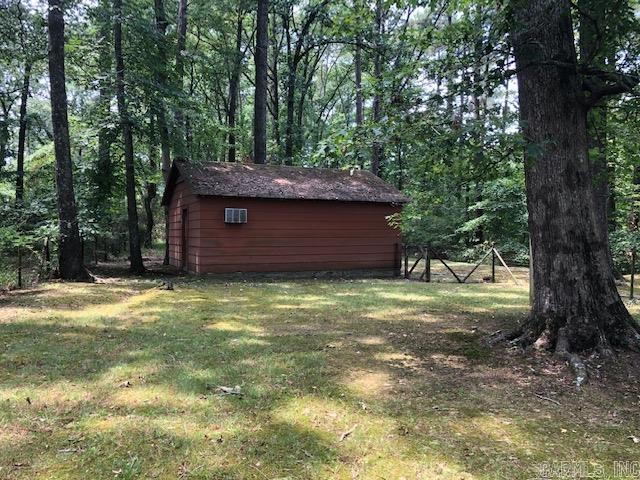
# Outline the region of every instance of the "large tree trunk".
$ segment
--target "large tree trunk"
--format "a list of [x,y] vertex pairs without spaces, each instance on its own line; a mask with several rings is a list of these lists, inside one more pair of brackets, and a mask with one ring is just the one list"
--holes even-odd
[[174,142],[174,154],[177,158],[186,156],[185,139],[185,129],[184,114],[180,103],[183,102],[182,94],[184,87],[184,60],[183,56],[186,46],[187,22],[187,9],[188,5],[187,0],[179,0],[178,16],[177,21],[177,33],[176,56],[175,68],[177,85],[177,89],[179,93],[178,105],[175,111]]
[[242,65],[242,27],[243,13],[239,8],[237,13],[236,34],[236,43],[235,56],[230,77],[228,107],[228,127],[229,131],[228,138],[228,162],[236,162],[236,120],[238,100],[238,96],[240,84],[240,76]]
[[[161,167],[165,184],[168,176],[171,165],[169,133],[166,118],[166,114],[164,98],[164,92],[167,87],[167,70],[168,72],[166,45],[166,36],[167,22],[163,0],[155,0],[154,6],[155,14],[156,31],[158,38],[158,58],[159,66],[157,70],[157,76],[156,80],[160,91],[156,99],[155,108],[161,147]],[[169,210],[167,205],[164,209],[165,223],[165,250],[164,254],[163,265],[169,265]]]
[[584,380],[586,372],[576,353],[594,349],[609,354],[612,347],[637,347],[640,336],[638,327],[627,311],[615,286],[607,240],[602,227],[587,150],[587,107],[582,90],[582,82],[577,70],[569,0],[533,0],[518,2],[515,6],[513,41],[518,72],[518,86],[522,132],[527,145],[525,156],[525,177],[533,260],[534,301],[528,320],[523,324],[518,341],[522,345],[536,344],[548,346],[570,362],[576,371],[578,383]]
[[266,163],[267,159],[267,153],[266,149],[267,139],[267,71],[268,65],[267,61],[268,41],[268,0],[258,0],[257,17],[256,45],[255,52],[255,84],[254,107],[254,123],[253,127],[254,133],[254,162],[260,164]]
[[136,200],[136,193],[133,140],[131,123],[127,109],[125,89],[125,70],[122,46],[122,0],[114,0],[114,50],[116,65],[116,90],[117,102],[121,125],[124,149],[126,186],[130,266],[131,272],[138,274],[144,273],[145,269],[143,263],[141,251],[141,245],[138,222],[138,216]]
[[89,276],[83,265],[81,245],[78,223],[74,189],[67,110],[67,100],[65,80],[64,51],[64,18],[61,4],[63,0],[49,0],[48,25],[49,48],[48,53],[52,121],[56,162],[56,175],[57,203],[59,218],[59,247],[58,252],[59,274],[62,279],[69,280],[88,280]]
[[19,127],[18,142],[17,161],[16,184],[15,194],[16,198],[16,205],[21,206],[24,194],[24,168],[25,148],[27,125],[27,105],[29,92],[31,69],[31,64],[28,60],[25,64],[23,82],[21,93],[21,98],[19,116]]

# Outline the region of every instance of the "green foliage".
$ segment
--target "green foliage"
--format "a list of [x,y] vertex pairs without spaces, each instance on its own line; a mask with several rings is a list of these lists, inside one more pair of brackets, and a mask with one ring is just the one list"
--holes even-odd
[[[344,169],[370,169],[373,143],[382,144],[381,176],[413,198],[402,216],[393,219],[408,243],[428,243],[454,257],[471,259],[492,242],[515,262],[526,262],[528,246],[522,158],[524,147],[532,158],[542,146],[524,144],[518,135],[517,93],[509,42],[509,5],[486,1],[365,1],[279,0],[269,3],[269,89],[268,150],[271,163],[282,163],[290,136],[293,164]],[[156,224],[152,237],[160,240],[164,213],[158,201],[163,189],[160,155],[160,116],[164,116],[173,157],[177,151],[176,134],[185,130],[188,156],[195,161],[221,161],[227,159],[231,132],[234,136],[238,161],[252,161],[255,1],[189,1],[187,45],[180,58],[184,67],[183,79],[178,79],[176,35],[177,0],[165,0],[166,35],[157,31],[155,2],[132,0],[125,2],[122,21],[128,103],[135,137],[136,194],[141,207],[148,192],[157,191],[150,208]],[[66,63],[72,160],[81,232],[88,241],[98,237],[118,249],[127,232],[120,125],[115,106],[111,0],[65,3],[67,28]],[[19,100],[26,62],[32,62],[32,79],[27,111],[27,150],[25,199],[19,227],[5,214],[0,226],[40,242],[45,235],[55,236],[56,212],[54,160],[46,68],[46,34],[38,5],[20,0],[8,0],[0,13],[0,71],[0,154],[8,162],[0,167],[0,190],[3,212],[10,212],[14,202]],[[626,259],[636,227],[631,220],[638,210],[640,109],[636,95],[609,101],[598,114],[611,173],[615,207],[611,213],[612,244],[617,255]],[[577,31],[590,12],[604,10],[607,28],[600,29],[602,49],[597,59],[599,64],[626,72],[639,71],[640,45],[636,1],[612,5],[600,0],[588,0],[574,16]],[[356,126],[355,50],[360,50],[364,122]],[[239,90],[234,128],[230,126],[230,90],[236,72]],[[374,96],[379,100],[381,115],[374,117]],[[374,75],[376,58],[381,63],[381,75]],[[179,109],[187,121],[177,126]]]

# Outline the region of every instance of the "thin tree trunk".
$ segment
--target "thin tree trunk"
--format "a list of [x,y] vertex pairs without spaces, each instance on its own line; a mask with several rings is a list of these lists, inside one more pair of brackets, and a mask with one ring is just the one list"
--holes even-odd
[[[384,21],[383,8],[384,8],[382,0],[376,0],[376,7],[375,11],[376,19],[376,42],[374,58],[374,78],[375,82],[374,86],[373,109],[373,120],[375,127],[380,127],[381,117],[382,119],[381,110],[383,83],[382,73],[383,55],[382,37]],[[380,169],[384,155],[384,146],[376,134],[373,143],[371,165],[371,170],[374,175],[380,175]]]
[[355,66],[355,92],[356,96],[355,100],[356,106],[356,124],[359,128],[363,124],[364,120],[363,95],[362,92],[362,55],[361,38],[360,36],[356,39],[355,56],[354,60]]
[[2,117],[0,120],[0,173],[5,165],[5,161],[7,153],[7,145],[8,145],[10,136],[8,126],[8,121],[9,113],[10,109],[4,101],[0,101],[2,108]]
[[159,65],[157,69],[156,81],[160,91],[157,96],[155,106],[158,131],[160,139],[161,153],[161,167],[165,181],[171,167],[170,152],[170,144],[169,133],[167,125],[164,96],[167,88],[167,78],[168,64],[166,46],[166,36],[167,22],[163,0],[155,0],[154,8],[155,12],[155,22],[158,48],[157,52]]
[[62,279],[69,280],[87,280],[89,277],[83,265],[74,189],[67,110],[67,100],[65,80],[64,49],[64,17],[61,5],[62,0],[49,0],[48,25],[49,48],[48,52],[51,105],[55,155],[56,159],[56,175],[57,203],[59,218],[59,247],[58,252],[59,274]]
[[117,102],[121,125],[124,149],[126,186],[129,243],[130,269],[133,273],[139,274],[144,273],[144,268],[141,251],[141,246],[138,222],[138,216],[136,200],[136,193],[133,140],[131,121],[128,114],[125,90],[125,70],[122,46],[122,0],[114,0],[114,51],[116,66],[116,90]]
[[592,171],[587,152],[587,106],[582,89],[583,82],[577,73],[570,4],[568,0],[532,0],[516,2],[513,40],[518,72],[518,86],[522,133],[529,147],[525,151],[525,174],[529,224],[534,262],[534,300],[529,318],[523,325],[517,341],[524,345],[534,343],[546,345],[571,364],[576,372],[578,384],[585,380],[586,369],[575,353],[597,348],[602,353],[611,353],[611,346],[639,347],[640,330],[627,311],[615,286],[610,257],[594,191]]
[[242,64],[242,26],[243,14],[239,9],[237,13],[236,34],[236,45],[235,56],[233,64],[229,86],[228,115],[228,127],[229,131],[228,138],[228,162],[236,162],[236,119],[238,100],[238,95],[240,83],[240,76]]
[[255,84],[254,107],[254,162],[260,164],[265,164],[267,160],[267,133],[266,129],[267,123],[267,102],[268,34],[268,0],[258,0],[257,17],[256,45],[255,52]]
[[[179,0],[179,4],[177,24],[177,34],[176,57],[175,69],[176,73],[177,88],[181,98],[184,87],[184,60],[183,56],[186,46],[187,22],[187,10],[188,4],[187,0]],[[180,104],[184,100],[179,97],[178,106],[175,111],[175,120],[174,151],[176,157],[184,157],[186,153],[185,144],[185,130],[184,113]]]
[[27,105],[29,94],[29,90],[31,70],[31,64],[29,60],[25,63],[19,115],[19,127],[18,142],[17,161],[16,184],[15,197],[16,195],[16,204],[21,207],[24,194],[24,169],[25,147],[27,124]]
[[[476,124],[474,130],[474,140],[477,146],[474,155],[474,165],[475,175],[477,179],[475,183],[475,203],[479,204],[483,201],[482,192],[483,188],[482,175],[484,168],[484,139],[486,99],[478,90],[474,90],[472,94],[475,120]],[[484,52],[484,42],[480,39],[474,44],[473,84],[482,87],[483,78],[481,74],[481,63]],[[475,219],[478,223],[472,242],[475,244],[482,244],[485,240],[485,236],[483,226],[479,220],[484,216],[484,210],[480,208],[475,208]],[[480,6],[476,6],[476,15],[479,22],[482,17],[482,12]],[[481,22],[477,27],[479,31],[483,30]]]
[[114,174],[111,156],[111,145],[114,139],[114,132],[109,122],[112,93],[112,52],[109,40],[111,33],[111,0],[103,0],[101,4],[103,11],[104,18],[101,18],[98,60],[98,66],[101,77],[99,84],[99,97],[98,102],[101,120],[98,132],[98,154],[96,178],[97,191],[96,200],[101,209],[105,207],[113,192],[114,180]]
[[[597,212],[599,219],[599,223],[608,241],[608,212],[610,191],[609,184],[609,170],[607,166],[606,146],[606,127],[607,117],[606,104],[592,109],[587,114],[587,145],[592,168],[592,173],[597,203]],[[599,68],[605,68],[606,53],[607,44],[601,40],[599,30],[605,22],[605,4],[600,2],[590,2],[579,0],[580,19],[579,26],[579,48],[581,61],[595,66]]]
[[296,71],[297,65],[290,64],[287,79],[286,111],[285,140],[285,165],[293,165],[294,131],[293,133],[294,124],[295,102],[296,76]]
[[[158,60],[159,66],[156,79],[160,91],[156,99],[156,116],[161,148],[161,167],[165,185],[171,167],[170,146],[169,132],[166,119],[166,110],[164,98],[164,92],[167,87],[167,75],[168,67],[167,63],[166,36],[167,22],[163,0],[155,0],[154,6],[156,31],[158,39]],[[169,265],[169,211],[168,206],[164,206],[165,228],[165,250],[164,254],[163,265]]]
[[278,65],[280,49],[278,44],[275,40],[277,27],[277,15],[272,15],[272,32],[274,39],[272,43],[271,59],[272,87],[271,99],[272,103],[271,114],[272,112],[273,135],[277,149],[277,155],[280,155],[281,151],[280,124],[279,114],[280,110],[279,85],[279,80]]
[[[360,136],[362,133],[362,126],[364,122],[364,103],[362,89],[362,39],[359,35],[356,40],[355,55],[354,61],[355,65],[355,99],[356,113],[355,117],[356,123],[356,135]],[[364,166],[364,157],[360,143],[358,140],[356,147],[357,148],[356,155],[358,163],[362,169]]]
[[[144,242],[145,248],[151,248],[153,243],[153,231],[155,224],[153,212],[153,204],[157,194],[157,186],[155,182],[147,182],[146,187],[146,193],[144,198],[144,202],[146,225]],[[154,118],[152,113],[149,120],[149,170],[154,177],[157,169],[156,152],[156,147],[155,143],[156,139],[155,123]]]

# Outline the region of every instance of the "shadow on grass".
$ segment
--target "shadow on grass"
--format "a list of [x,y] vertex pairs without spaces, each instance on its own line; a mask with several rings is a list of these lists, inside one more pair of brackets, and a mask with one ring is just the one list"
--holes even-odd
[[[546,427],[558,422],[557,413],[544,408],[530,420],[521,397],[527,386],[513,370],[513,358],[491,353],[482,346],[481,334],[523,313],[526,293],[516,289],[487,291],[487,286],[415,285],[389,281],[322,282],[318,281],[231,283],[191,281],[173,291],[143,290],[140,286],[82,287],[33,293],[48,297],[48,311],[0,324],[0,342],[6,347],[1,357],[0,390],[4,399],[0,406],[0,420],[8,441],[0,442],[1,476],[13,477],[130,478],[176,477],[191,478],[311,478],[362,475],[367,477],[474,478],[518,477],[548,454]],[[221,395],[216,387],[240,385],[243,396]],[[30,306],[30,296],[22,296],[13,307]],[[582,448],[584,456],[590,447],[568,443],[567,452]],[[68,296],[78,305],[68,309]]]

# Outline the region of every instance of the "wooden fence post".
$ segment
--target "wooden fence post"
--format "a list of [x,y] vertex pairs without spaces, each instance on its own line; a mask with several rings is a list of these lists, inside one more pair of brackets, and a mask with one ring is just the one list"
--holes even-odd
[[430,272],[429,255],[428,248],[423,247],[422,250],[425,261],[424,274],[425,282],[430,282]]
[[496,258],[494,248],[492,245],[491,255],[492,254],[491,276],[491,282],[494,283],[495,283],[496,279],[495,278],[495,262]]

